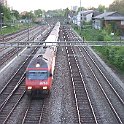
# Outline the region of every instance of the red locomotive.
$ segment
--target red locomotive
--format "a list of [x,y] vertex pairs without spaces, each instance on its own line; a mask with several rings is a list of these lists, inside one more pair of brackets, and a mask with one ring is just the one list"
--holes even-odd
[[[53,74],[55,63],[55,58],[56,48],[55,46],[51,46],[46,48],[44,53],[42,55],[41,52],[41,48],[33,58],[29,64],[26,70],[26,79],[25,83],[26,89],[27,94],[31,95],[32,94],[40,94],[38,93],[45,94],[49,94],[51,88],[53,76]],[[55,37],[54,41],[56,41],[58,37],[59,30],[58,29],[56,35],[55,33]],[[55,27],[53,27],[59,29],[60,25],[60,24],[61,23],[57,23]],[[52,38],[52,42],[53,40],[53,35],[54,35],[51,31],[51,34],[49,36],[49,41],[51,36]],[[59,24],[59,26],[57,25]]]
[[53,75],[52,77],[55,63],[55,56],[53,48],[52,47],[50,48],[46,48],[45,53],[43,55],[39,55],[35,56],[34,57],[29,64],[26,70],[26,90],[28,94],[32,94],[33,92],[35,93],[39,93],[48,94],[51,88],[52,81]]

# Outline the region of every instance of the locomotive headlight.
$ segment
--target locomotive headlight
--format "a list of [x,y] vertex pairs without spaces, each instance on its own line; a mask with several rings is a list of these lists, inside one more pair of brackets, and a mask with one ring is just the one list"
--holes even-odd
[[30,86],[29,85],[28,90],[31,90],[33,88]]
[[44,90],[47,89],[47,86],[44,86],[43,88]]

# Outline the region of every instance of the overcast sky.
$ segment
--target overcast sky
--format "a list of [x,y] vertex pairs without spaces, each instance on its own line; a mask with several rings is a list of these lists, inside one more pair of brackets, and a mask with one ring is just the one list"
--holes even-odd
[[[80,6],[80,0],[7,0],[8,2],[9,7],[13,8],[14,9],[20,11],[18,12],[27,11],[39,9],[48,10],[59,9],[63,9],[68,7],[71,8],[71,6]],[[99,7],[97,6],[101,4],[102,5],[109,6],[109,4],[110,4],[115,0],[81,0],[82,6],[86,8],[91,7]]]

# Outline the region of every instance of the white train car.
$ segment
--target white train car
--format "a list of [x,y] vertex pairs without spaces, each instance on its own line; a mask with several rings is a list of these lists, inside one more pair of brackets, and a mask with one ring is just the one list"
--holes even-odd
[[57,22],[55,26],[51,32],[50,34],[45,41],[47,47],[48,46],[56,46],[56,43],[46,43],[49,42],[57,42],[59,35],[60,22]]

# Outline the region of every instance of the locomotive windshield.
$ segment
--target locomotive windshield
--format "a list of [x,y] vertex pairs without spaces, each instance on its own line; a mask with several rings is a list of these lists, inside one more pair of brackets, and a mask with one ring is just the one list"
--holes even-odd
[[27,78],[31,80],[46,80],[48,77],[48,71],[29,71],[27,75]]

